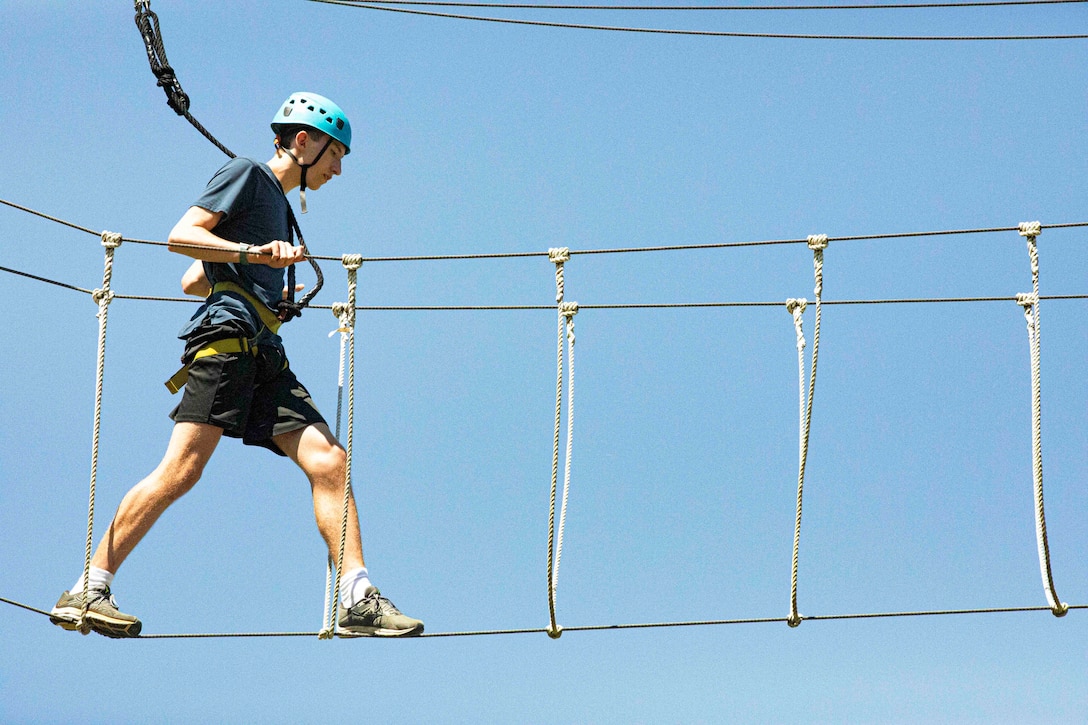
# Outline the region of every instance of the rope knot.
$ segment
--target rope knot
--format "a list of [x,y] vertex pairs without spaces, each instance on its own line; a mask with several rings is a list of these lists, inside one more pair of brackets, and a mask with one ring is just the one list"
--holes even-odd
[[796,317],[799,313],[803,313],[805,311],[807,304],[807,299],[803,298],[789,298],[786,302],[787,311]]
[[91,295],[92,299],[95,303],[101,305],[104,301],[107,305],[114,298],[114,294],[112,290],[99,288],[94,290]]
[[1017,293],[1016,298],[1017,304],[1026,308],[1034,306],[1038,301],[1038,296],[1034,293]]
[[361,254],[346,254],[342,256],[342,263],[345,268],[349,270],[357,270],[361,267],[363,262]]
[[329,333],[329,338],[338,333],[347,333],[351,332],[352,320],[352,307],[349,303],[339,302],[335,302],[331,308],[332,314],[338,319],[339,325],[337,329]]
[[121,234],[107,231],[103,231],[101,234],[102,243],[105,248],[112,249],[121,246],[123,239]]
[[798,613],[797,615],[791,614],[787,619],[787,623],[791,628],[795,628],[799,626],[803,618]]
[[568,320],[574,317],[579,311],[579,307],[577,302],[562,302],[559,307],[559,314],[568,319]]
[[1019,225],[1019,235],[1026,237],[1037,237],[1041,232],[1041,224],[1038,220],[1031,222],[1021,222]]
[[809,235],[807,238],[808,247],[813,250],[820,250],[825,249],[828,245],[828,235],[824,234],[818,234],[814,235]]
[[553,639],[558,639],[561,637],[563,629],[560,625],[555,625],[554,627],[550,626],[546,630],[549,637]]
[[565,286],[564,271],[563,264],[570,259],[570,251],[566,246],[561,248],[550,248],[548,252],[549,260],[555,264],[556,294],[556,302],[561,303],[563,299]]
[[570,251],[568,247],[561,247],[559,248],[550,248],[548,251],[549,261],[556,264],[561,264],[570,260]]
[[302,313],[302,306],[298,303],[287,300],[280,300],[277,306],[277,317],[283,322],[288,322],[297,317],[300,317]]

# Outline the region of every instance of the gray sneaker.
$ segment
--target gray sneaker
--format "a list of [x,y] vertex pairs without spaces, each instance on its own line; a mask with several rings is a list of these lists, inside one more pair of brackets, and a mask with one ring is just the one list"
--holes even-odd
[[[121,638],[138,637],[143,624],[134,616],[120,612],[109,588],[104,589],[90,589],[88,593],[89,606],[87,610],[87,622],[94,631],[111,638]],[[78,630],[83,607],[83,592],[73,593],[65,591],[60,597],[51,612],[49,621],[69,631]]]
[[361,635],[387,637],[404,636],[418,636],[424,632],[424,623],[401,613],[390,600],[381,595],[379,589],[371,587],[366,597],[350,608],[339,605],[339,629],[348,633]]

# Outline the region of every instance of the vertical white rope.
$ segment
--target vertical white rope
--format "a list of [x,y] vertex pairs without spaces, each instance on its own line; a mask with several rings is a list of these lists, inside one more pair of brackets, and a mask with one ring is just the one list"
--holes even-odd
[[[338,328],[329,333],[329,337],[339,333],[339,359],[337,408],[335,424],[335,437],[339,441],[341,432],[342,409],[344,386],[345,360],[346,342],[351,329],[350,306],[346,303],[333,303],[332,312],[339,322]],[[327,555],[327,562],[325,583],[324,606],[322,618],[322,629],[319,633],[319,638],[323,639],[332,638],[333,631],[328,624],[332,621],[330,617],[334,563],[331,553]]]
[[[796,339],[796,347],[798,355],[798,369],[799,423],[798,432],[803,431],[805,418],[806,400],[804,353],[806,342],[803,331],[803,314],[807,306],[807,300],[803,298],[797,299],[791,298],[786,301],[787,311],[792,315]],[[803,438],[799,435],[798,440],[799,466],[800,464]]]
[[[574,332],[573,316],[578,312],[577,303],[564,303],[564,263],[570,259],[569,248],[549,248],[549,260],[555,264],[556,296],[558,314],[556,399],[549,520],[548,561],[548,599],[550,624],[547,629],[548,635],[554,639],[561,637],[562,629],[556,622],[556,593],[570,480],[573,432]],[[567,336],[569,368],[567,432],[565,470],[558,534],[555,527],[555,513],[558,482],[558,468],[563,388],[563,346],[564,332]]]
[[336,615],[339,603],[339,590],[343,569],[343,561],[347,534],[352,484],[354,396],[355,352],[354,330],[355,326],[356,308],[357,270],[362,266],[362,256],[357,254],[347,254],[342,257],[343,266],[348,270],[348,301],[346,307],[348,347],[348,399],[345,474],[341,527],[339,546],[328,616],[326,627],[319,634],[319,638],[328,639],[336,633]]
[[[828,243],[827,234],[808,236],[808,247],[813,250],[814,260],[814,288],[816,309],[813,336],[813,347],[807,394],[804,399],[804,410],[800,425],[799,463],[795,525],[792,559],[790,613],[786,621],[790,627],[798,627],[802,620],[797,605],[797,594],[799,559],[799,546],[801,527],[804,480],[808,454],[812,412],[817,368],[821,319],[821,306],[823,282],[823,255]],[[800,336],[800,324],[798,319],[803,309],[798,303],[790,312],[795,315],[795,323],[799,336],[799,360],[803,362],[803,340]],[[801,376],[801,386],[804,390],[803,376]]]
[[568,359],[567,408],[567,422],[564,479],[559,522],[555,551],[555,559],[552,580],[553,592],[557,587],[562,550],[571,474],[572,447],[574,423],[574,347],[575,343],[574,326],[574,317],[578,311],[578,303],[564,302],[560,307],[559,313],[565,320]]
[[1041,232],[1041,225],[1038,221],[1022,223],[1018,226],[1020,235],[1026,237],[1032,274],[1033,290],[1030,294],[1017,294],[1017,303],[1023,307],[1027,324],[1031,362],[1032,400],[1032,440],[1034,495],[1037,545],[1042,579],[1047,600],[1053,614],[1060,617],[1067,613],[1068,605],[1060,601],[1055,591],[1049,553],[1044,508],[1041,438],[1041,367],[1039,289],[1039,265],[1037,247],[1037,237]]
[[79,623],[79,631],[85,635],[90,633],[90,625],[86,617],[89,603],[89,573],[93,542],[93,527],[95,511],[97,467],[99,450],[105,359],[105,348],[109,305],[114,296],[110,287],[112,276],[115,249],[121,245],[123,239],[120,234],[104,231],[100,234],[105,251],[103,286],[92,293],[92,298],[98,305],[97,317],[99,322],[97,357],[95,398],[87,528],[83,582],[83,601]]

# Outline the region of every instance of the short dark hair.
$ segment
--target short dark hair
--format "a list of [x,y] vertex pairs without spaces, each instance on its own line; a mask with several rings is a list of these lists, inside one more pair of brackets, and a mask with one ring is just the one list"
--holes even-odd
[[280,146],[287,149],[293,148],[295,138],[300,131],[306,131],[311,137],[315,137],[319,140],[327,136],[324,132],[310,126],[301,124],[281,126],[277,132],[277,138]]

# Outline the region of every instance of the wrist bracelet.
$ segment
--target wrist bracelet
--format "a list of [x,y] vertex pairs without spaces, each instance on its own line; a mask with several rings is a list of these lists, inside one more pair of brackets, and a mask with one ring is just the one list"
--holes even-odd
[[246,265],[250,264],[247,253],[250,247],[250,245],[244,243],[240,243],[239,248],[239,265]]

